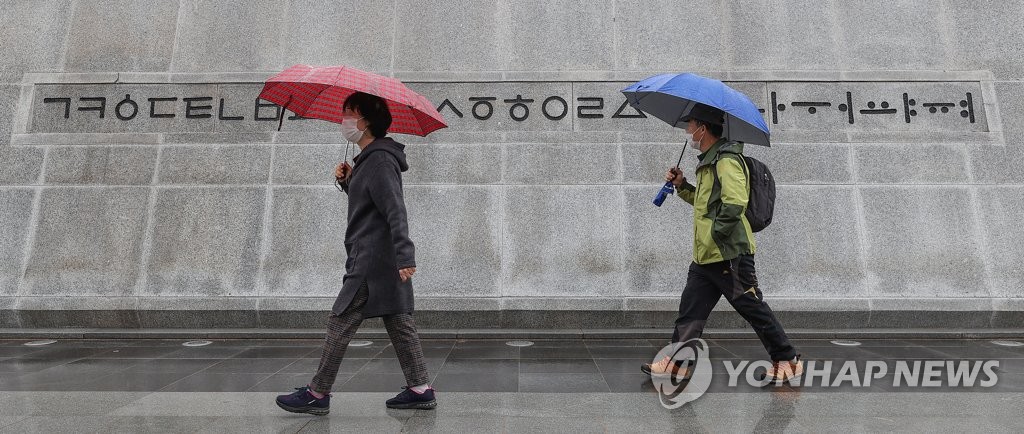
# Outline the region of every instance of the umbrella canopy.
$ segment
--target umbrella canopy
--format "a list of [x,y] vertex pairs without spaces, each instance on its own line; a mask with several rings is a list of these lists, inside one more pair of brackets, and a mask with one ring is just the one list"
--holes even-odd
[[376,95],[386,100],[393,119],[389,132],[424,136],[438,129],[447,127],[446,122],[430,101],[409,89],[397,79],[379,75],[344,66],[316,67],[299,64],[291,67],[267,80],[259,98],[279,105],[302,117],[319,119],[340,123],[343,119],[342,103],[353,93],[360,92]]
[[675,127],[686,127],[680,120],[690,113],[698,103],[717,108],[725,113],[723,135],[729,139],[757,145],[770,146],[769,129],[757,107],[745,95],[726,85],[720,81],[689,73],[682,74],[665,74],[654,76],[631,85],[622,91],[631,106],[666,122]]

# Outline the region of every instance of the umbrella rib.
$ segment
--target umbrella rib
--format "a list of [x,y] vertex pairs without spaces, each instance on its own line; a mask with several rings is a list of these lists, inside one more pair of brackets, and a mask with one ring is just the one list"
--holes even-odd
[[683,108],[675,118],[675,120],[672,126],[678,128],[679,123],[684,114],[691,110],[695,103],[694,101],[687,99],[683,99],[687,101],[687,104],[683,105]]

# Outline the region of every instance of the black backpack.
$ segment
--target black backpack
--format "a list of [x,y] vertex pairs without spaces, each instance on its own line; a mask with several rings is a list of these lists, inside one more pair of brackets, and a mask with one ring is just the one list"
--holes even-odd
[[[776,185],[774,177],[766,165],[758,160],[741,154],[734,154],[741,157],[745,162],[750,190],[747,207],[745,214],[753,232],[759,232],[771,224],[773,217],[776,194]],[[715,182],[718,183],[717,171],[712,170],[715,177]]]

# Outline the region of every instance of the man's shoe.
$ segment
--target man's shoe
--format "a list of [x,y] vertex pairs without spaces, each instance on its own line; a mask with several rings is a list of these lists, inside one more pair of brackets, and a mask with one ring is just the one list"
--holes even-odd
[[771,382],[775,382],[780,384],[786,382],[799,378],[804,374],[804,364],[801,360],[799,353],[792,361],[774,361],[771,366],[767,371],[765,375],[765,379]]
[[673,362],[669,357],[665,357],[661,361],[651,364],[646,363],[641,365],[641,371],[651,376],[662,377],[672,376],[684,379],[688,379],[690,375],[689,368],[680,362]]
[[289,412],[298,413],[305,413],[322,416],[329,414],[329,406],[330,394],[326,395],[322,398],[317,398],[309,392],[309,387],[296,388],[296,392],[286,395],[280,395],[276,397],[276,402],[279,407]]
[[434,409],[436,405],[434,390],[429,388],[421,394],[414,391],[408,387],[403,387],[404,390],[395,397],[386,401],[386,407],[394,409]]

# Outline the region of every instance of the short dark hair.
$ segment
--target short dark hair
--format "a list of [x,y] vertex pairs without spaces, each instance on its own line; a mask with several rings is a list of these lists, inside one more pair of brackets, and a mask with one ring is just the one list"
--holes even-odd
[[369,124],[368,128],[374,137],[379,138],[386,136],[388,130],[392,123],[392,116],[385,100],[377,96],[361,92],[356,92],[349,96],[343,103],[343,109],[352,109],[358,112]]
[[694,120],[698,125],[702,125],[707,127],[708,132],[717,138],[722,138],[722,136],[724,129],[722,125],[715,124],[704,121],[698,120]]

